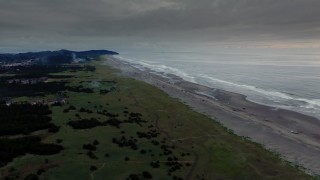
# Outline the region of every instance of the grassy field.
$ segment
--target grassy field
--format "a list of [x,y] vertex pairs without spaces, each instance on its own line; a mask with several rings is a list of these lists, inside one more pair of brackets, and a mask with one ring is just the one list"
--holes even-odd
[[[59,142],[65,149],[60,154],[49,156],[39,156],[29,155],[18,158],[5,167],[1,169],[2,174],[9,173],[19,173],[23,177],[28,174],[32,173],[36,174],[41,169],[45,170],[39,177],[45,179],[119,179],[135,178],[146,179],[151,175],[153,179],[277,179],[313,179],[296,168],[281,160],[277,156],[258,145],[235,135],[208,117],[193,111],[187,106],[177,100],[170,97],[160,90],[145,83],[120,76],[117,71],[105,65],[101,61],[91,62],[96,68],[95,72],[82,71],[58,73],[62,74],[75,75],[70,81],[69,86],[82,86],[93,89],[95,93],[67,92],[68,98],[68,105],[52,107],[52,122],[61,127],[59,132],[54,134],[42,134],[45,138],[44,142],[53,143]],[[104,111],[119,115],[115,118],[122,122],[119,126],[103,125],[88,129],[74,129],[66,123],[82,119],[96,118],[101,123],[111,118],[97,112]],[[120,146],[113,143],[113,139],[132,139],[137,147],[136,151],[127,145]],[[129,117],[131,113],[141,113],[142,123],[125,122]],[[91,151],[94,157],[88,155],[88,150],[83,149],[83,144],[93,144],[94,140],[98,142],[95,146],[96,150]],[[146,134],[153,132],[155,135],[151,137],[138,137],[138,132]],[[62,112],[72,105],[77,109],[67,112]],[[78,111],[82,108],[92,111],[92,113]],[[107,90],[111,92],[100,94],[100,90]]]

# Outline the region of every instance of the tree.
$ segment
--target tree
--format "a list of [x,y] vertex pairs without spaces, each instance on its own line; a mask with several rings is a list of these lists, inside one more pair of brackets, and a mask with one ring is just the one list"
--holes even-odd
[[27,175],[24,179],[25,180],[38,180],[39,179],[37,175],[35,174],[31,174]]
[[147,171],[143,171],[143,173],[142,174],[145,179],[152,179],[152,175],[148,172]]
[[92,171],[96,171],[97,169],[97,167],[95,166],[91,166],[90,169]]

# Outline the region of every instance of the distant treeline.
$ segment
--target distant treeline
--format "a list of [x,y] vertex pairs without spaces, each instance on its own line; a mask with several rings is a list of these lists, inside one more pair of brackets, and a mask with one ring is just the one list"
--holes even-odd
[[80,71],[78,70],[87,71],[94,71],[96,67],[87,65],[84,66],[80,65],[57,65],[53,66],[43,65],[33,65],[31,66],[0,66],[0,73],[13,74],[22,74],[24,75],[29,74],[42,75],[52,73],[56,73],[66,71]]
[[85,93],[94,93],[93,89],[89,88],[86,88],[80,85],[75,87],[70,86],[66,86],[68,82],[40,82],[36,84],[21,84],[11,83],[13,84],[5,83],[1,83],[0,81],[0,98],[3,97],[16,97],[25,96],[30,97],[43,96],[49,94],[55,94],[60,92],[62,95],[64,91],[82,92]]
[[18,138],[12,139],[4,138],[0,138],[0,167],[4,166],[9,162],[10,162],[16,157],[28,154],[43,155],[51,155],[59,153],[63,148],[62,146],[53,144],[49,144],[41,143],[41,138],[36,136],[29,136],[27,137]]
[[[26,96],[30,97],[39,96],[43,96],[47,94],[52,94],[68,90],[68,91],[81,92],[91,93],[94,91],[90,89],[82,87],[74,87],[66,86],[67,82],[67,78],[73,77],[74,76],[60,75],[52,75],[48,73],[55,73],[67,71],[95,71],[95,67],[91,66],[67,65],[61,66],[35,66],[25,67],[23,66],[19,69],[13,67],[9,68],[0,67],[0,73],[2,69],[7,74],[15,74],[12,76],[6,76],[0,77],[0,97],[15,97]],[[27,84],[14,81],[15,82],[9,82],[9,80],[16,79],[28,79],[41,78],[45,77],[53,79],[55,78],[58,79],[62,77],[63,81],[55,82],[40,82]]]
[[78,51],[60,50],[58,51],[53,51],[31,52],[26,53],[10,54],[0,54],[0,62],[7,63],[21,63],[26,62],[31,60],[36,64],[41,64],[52,65],[70,63],[75,58],[79,58],[88,60],[91,58],[95,58],[102,55],[117,55],[118,53],[113,51],[103,50],[98,50],[82,51],[76,52]]
[[0,136],[9,135],[25,134],[29,134],[33,132],[38,130],[47,129],[50,131],[57,131],[58,127],[50,122],[52,117],[50,117],[51,111],[48,106],[41,105],[19,104],[13,104],[9,106],[0,103]]
[[41,138],[37,136],[26,136],[19,138],[3,138],[11,135],[28,135],[35,131],[42,130],[46,130],[51,133],[56,133],[59,129],[59,127],[50,122],[51,120],[50,114],[52,113],[48,106],[41,105],[19,104],[14,104],[7,106],[4,101],[0,101],[0,106],[0,167],[5,166],[9,162],[13,161],[13,158],[27,154],[48,155],[59,153],[63,148],[62,146],[53,144],[47,144],[41,143]]
[[33,84],[11,84],[7,83],[3,84],[0,83],[0,97],[11,97],[30,96],[28,97],[37,96],[43,96],[47,94],[57,93],[57,92],[65,90],[65,86],[67,82],[49,82],[47,83],[43,82],[39,82],[41,83]]

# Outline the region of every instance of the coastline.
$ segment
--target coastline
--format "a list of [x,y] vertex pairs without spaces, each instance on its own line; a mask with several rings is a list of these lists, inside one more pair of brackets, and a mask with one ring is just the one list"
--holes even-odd
[[282,158],[296,165],[300,165],[306,168],[306,172],[314,175],[320,173],[320,121],[315,118],[295,112],[287,110],[279,109],[258,104],[248,101],[245,96],[238,94],[208,87],[185,81],[179,77],[170,74],[170,80],[147,70],[144,71],[134,67],[127,62],[119,60],[113,57],[107,57],[106,63],[113,67],[121,70],[123,75],[148,83],[157,87],[173,97],[178,99],[188,105],[194,110],[204,114],[218,121],[224,126],[234,131],[235,134],[249,138],[253,141],[263,145],[268,149],[280,154]]

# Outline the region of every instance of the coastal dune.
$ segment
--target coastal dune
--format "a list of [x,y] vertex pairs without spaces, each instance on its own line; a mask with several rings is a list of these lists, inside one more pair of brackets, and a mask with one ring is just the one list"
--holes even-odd
[[171,96],[178,99],[189,106],[196,111],[204,114],[219,122],[224,126],[231,130],[236,134],[247,138],[262,145],[266,148],[279,154],[284,159],[296,165],[302,166],[309,173],[313,175],[320,175],[320,120],[306,115],[291,111],[262,105],[248,101],[245,96],[238,94],[208,87],[186,81],[181,78],[174,75],[166,75],[166,77],[147,69],[143,70],[135,67],[131,64],[111,56],[106,56],[106,64],[110,65],[115,68],[120,69],[123,75],[146,82],[159,88]]

